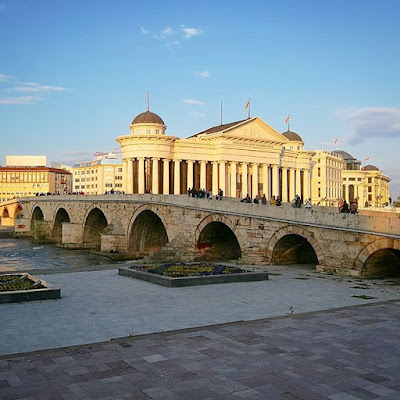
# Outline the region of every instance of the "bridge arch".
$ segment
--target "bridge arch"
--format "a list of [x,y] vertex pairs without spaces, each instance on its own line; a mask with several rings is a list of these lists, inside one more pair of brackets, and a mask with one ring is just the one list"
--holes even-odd
[[101,249],[101,234],[108,225],[107,219],[104,213],[100,208],[95,205],[93,205],[87,212],[84,219],[83,228],[83,247],[88,248],[99,250]]
[[70,218],[69,214],[63,206],[59,206],[57,210],[56,211],[53,224],[53,238],[57,243],[61,243],[62,241],[62,223],[66,222],[70,222]]
[[239,240],[240,238],[233,221],[226,217],[219,214],[211,214],[204,218],[197,227],[195,233],[195,243],[197,247],[198,255],[196,259],[201,260],[222,261],[237,260],[242,256],[242,252]]
[[127,234],[128,240],[127,246],[128,252],[140,257],[147,255],[153,252],[161,250],[169,241],[169,239],[164,221],[165,220],[157,206],[151,205],[142,205],[134,213],[130,221]]
[[21,215],[21,213],[23,209],[21,205],[21,204],[18,203],[16,207],[15,206],[14,214],[14,218],[16,218],[20,213]]
[[34,205],[33,211],[31,217],[31,231],[34,232],[36,227],[36,223],[39,221],[44,221],[44,215],[42,209],[37,204],[35,207]]
[[359,253],[355,262],[355,268],[360,271],[362,276],[391,277],[396,276],[400,276],[400,240],[388,238],[382,238],[384,239],[379,239],[365,246]]
[[9,218],[10,216],[9,211],[7,207],[4,207],[3,210],[2,214],[2,218]]
[[288,225],[277,230],[270,239],[268,245],[268,253],[270,256],[270,264],[321,264],[325,264],[325,258],[321,248],[318,242],[314,237],[312,233],[298,226]]

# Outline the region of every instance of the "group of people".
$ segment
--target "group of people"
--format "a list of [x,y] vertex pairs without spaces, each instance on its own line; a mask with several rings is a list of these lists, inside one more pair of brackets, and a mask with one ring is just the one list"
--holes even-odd
[[[189,197],[200,198],[206,198],[211,200],[213,197],[212,191],[207,192],[203,189],[197,189],[193,188],[188,188],[188,189],[187,193]],[[223,198],[223,190],[220,188],[217,195],[215,197],[216,200],[222,200]]]
[[[258,195],[252,200],[248,193],[245,198],[241,199],[240,202],[245,203],[263,204],[266,205],[268,204],[268,201],[265,195],[261,196]],[[275,197],[276,196],[272,196],[271,200],[269,201],[270,205],[275,206],[281,206],[282,202],[279,196]]]
[[350,201],[350,206],[342,197],[339,201],[339,212],[342,213],[349,213],[354,214],[358,212],[358,204],[357,199],[354,199],[351,203]]

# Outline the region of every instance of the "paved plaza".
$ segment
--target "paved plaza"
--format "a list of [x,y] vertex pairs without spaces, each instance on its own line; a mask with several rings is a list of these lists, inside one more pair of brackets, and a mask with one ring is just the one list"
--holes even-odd
[[121,339],[109,342],[0,358],[0,399],[97,399],[214,399],[323,400],[366,400],[370,399],[395,400],[400,399],[400,301],[390,301],[363,306],[357,306],[336,310],[243,322]]
[[0,399],[233,399],[237,398],[298,400],[328,399],[337,400],[400,399],[400,286],[391,280],[366,280],[322,274],[300,266],[277,266],[268,268],[271,274],[269,281],[177,288],[168,288],[120,276],[112,265],[110,269],[38,275],[50,284],[62,288],[62,299],[56,300],[0,305]]

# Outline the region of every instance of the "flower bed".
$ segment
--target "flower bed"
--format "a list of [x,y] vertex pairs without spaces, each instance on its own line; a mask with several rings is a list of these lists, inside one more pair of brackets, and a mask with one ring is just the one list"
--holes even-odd
[[232,267],[219,264],[215,264],[215,265],[207,263],[196,264],[174,263],[168,263],[168,264],[144,266],[132,266],[130,267],[138,270],[165,276],[174,277],[204,276],[227,274],[240,273],[245,273],[242,269],[236,267]]
[[55,288],[49,288],[45,282],[31,275],[24,273],[26,274],[0,274],[0,303],[6,303],[27,301],[38,300],[57,299],[61,297],[60,294],[61,289]]
[[2,274],[0,277],[0,292],[14,291],[23,290],[36,289],[43,288],[42,284],[40,280],[34,281],[28,277],[28,274]]
[[201,285],[223,283],[244,282],[266,280],[268,279],[268,272],[249,272],[236,267],[227,266],[219,264],[201,263],[194,264],[176,263],[171,264],[153,265],[133,265],[129,267],[119,268],[119,274],[121,275],[143,280],[165,286],[172,287],[192,286]]

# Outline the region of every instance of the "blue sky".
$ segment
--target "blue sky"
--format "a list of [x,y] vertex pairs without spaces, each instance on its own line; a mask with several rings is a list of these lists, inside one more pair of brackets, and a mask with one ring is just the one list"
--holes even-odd
[[49,160],[70,163],[89,160],[94,152],[111,150],[118,147],[114,137],[129,133],[129,125],[135,116],[146,109],[146,93],[150,90],[150,108],[165,120],[168,135],[186,137],[220,123],[220,101],[223,100],[223,123],[246,118],[245,104],[250,97],[252,117],[257,115],[280,132],[286,131],[285,118],[290,113],[290,129],[302,135],[306,149],[346,150],[365,164],[374,164],[392,178],[391,191],[393,199],[400,195],[400,167],[398,162],[400,147],[400,47],[398,41],[400,37],[400,0],[354,0],[210,1],[58,0],[0,0],[0,132],[2,139],[0,162],[4,164],[5,154],[46,154]]

